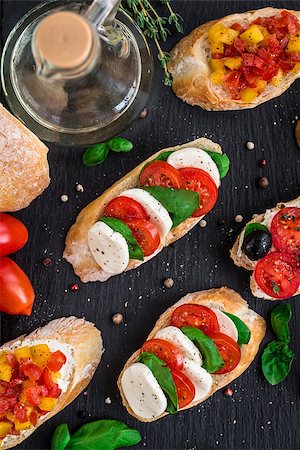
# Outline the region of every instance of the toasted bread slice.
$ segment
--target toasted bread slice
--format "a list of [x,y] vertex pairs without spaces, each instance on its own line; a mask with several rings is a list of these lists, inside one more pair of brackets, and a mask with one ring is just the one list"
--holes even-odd
[[[249,259],[242,251],[242,246],[244,238],[244,234],[246,226],[251,223],[261,223],[264,225],[268,226],[268,223],[277,212],[281,209],[285,207],[291,207],[293,206],[300,207],[300,197],[295,199],[288,202],[282,202],[278,203],[275,207],[269,210],[262,214],[255,216],[252,220],[248,222],[243,230],[239,235],[236,240],[230,252],[230,255],[233,260],[235,265],[242,267],[248,270],[253,271],[257,262]],[[266,300],[271,300],[275,301],[280,300],[269,296],[265,293],[261,291],[256,282],[252,273],[250,280],[250,286],[252,293],[255,297],[262,298]],[[293,295],[295,296],[300,294],[300,287],[297,292]]]
[[[179,411],[189,409],[203,402],[214,393],[229,384],[243,373],[248,367],[254,359],[258,351],[260,343],[264,337],[266,330],[266,325],[264,319],[255,312],[249,308],[247,302],[235,291],[226,287],[216,289],[212,289],[188,294],[176,303],[160,316],[153,329],[146,340],[153,339],[158,331],[170,325],[170,322],[173,311],[180,305],[190,303],[213,307],[233,314],[240,318],[248,327],[251,332],[251,338],[248,344],[241,347],[241,360],[235,369],[227,374],[219,375],[212,375],[213,381],[211,391],[206,397],[199,401],[191,403]],[[148,420],[138,416],[131,409],[127,401],[121,386],[121,379],[125,369],[135,362],[136,362],[141,351],[139,348],[127,361],[118,379],[118,385],[122,398],[123,404],[129,413],[137,419],[143,422],[151,422],[167,415],[167,411],[157,418]]]
[[69,404],[84,390],[91,380],[100,361],[103,351],[103,345],[100,331],[91,323],[85,320],[74,317],[55,319],[45,326],[34,331],[26,336],[22,336],[1,346],[0,352],[7,351],[13,351],[20,347],[27,345],[48,344],[54,351],[61,350],[67,357],[64,371],[60,380],[63,384],[63,391],[60,396],[54,409],[50,412],[40,418],[35,426],[23,431],[18,435],[9,435],[3,439],[1,449],[9,449],[21,443],[28,437],[41,425],[46,421],[58,413]]
[[[98,198],[83,209],[78,216],[75,223],[69,230],[66,240],[66,245],[64,253],[64,258],[72,264],[75,272],[83,282],[94,281],[105,281],[113,275],[102,270],[95,261],[89,249],[88,242],[88,231],[100,217],[107,203],[112,199],[121,194],[124,190],[138,186],[139,176],[141,171],[145,164],[151,161],[165,151],[174,151],[189,147],[193,147],[221,153],[221,147],[217,144],[206,138],[201,138],[191,142],[161,150],[143,162],[108,189]],[[183,236],[201,220],[201,216],[196,218],[189,218],[176,227],[171,229],[165,239],[161,241],[160,245],[156,251],[151,255],[144,258],[144,261],[130,260],[129,264],[126,271],[137,267],[143,263],[148,261],[164,248]]]
[[[267,101],[280,95],[287,90],[292,83],[300,76],[300,71],[289,72],[278,86],[274,86],[269,83],[263,92],[254,100],[250,103],[246,103],[241,100],[235,100],[231,98],[229,92],[221,86],[215,84],[210,81],[210,72],[209,61],[211,57],[211,53],[210,44],[208,40],[208,32],[212,26],[218,22],[228,27],[237,22],[243,26],[247,26],[253,21],[261,17],[279,16],[283,9],[277,9],[270,7],[262,9],[229,15],[220,19],[214,20],[204,24],[195,29],[187,36],[182,39],[173,49],[170,54],[170,59],[168,63],[168,68],[173,78],[173,82],[172,87],[175,94],[184,101],[192,105],[197,105],[207,110],[235,110],[253,108]],[[290,10],[289,12],[293,14],[300,20],[300,11]]]

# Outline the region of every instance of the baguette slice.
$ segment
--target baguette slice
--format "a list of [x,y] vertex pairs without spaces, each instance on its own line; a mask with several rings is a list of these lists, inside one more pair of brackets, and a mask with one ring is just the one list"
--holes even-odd
[[74,400],[86,387],[91,380],[100,361],[103,351],[103,345],[100,331],[91,323],[85,320],[74,317],[55,319],[45,326],[34,331],[26,336],[24,335],[1,346],[0,351],[12,351],[24,345],[49,344],[55,351],[60,350],[65,353],[67,357],[66,368],[62,374],[61,380],[64,384],[66,390],[61,394],[55,407],[52,411],[39,419],[36,426],[23,431],[18,435],[11,435],[3,439],[1,449],[9,449],[21,443],[28,437],[41,425],[50,418],[58,413]]
[[[257,215],[257,216],[247,223],[244,229],[239,235],[236,240],[230,252],[230,255],[233,260],[235,265],[242,267],[248,270],[253,271],[255,267],[256,262],[249,259],[242,251],[242,247],[244,236],[246,226],[251,223],[261,223],[264,225],[268,226],[270,221],[275,214],[281,209],[285,207],[300,207],[300,197],[295,199],[288,202],[282,202],[278,203],[275,207],[269,210],[262,214]],[[260,289],[257,284],[254,278],[253,273],[250,279],[250,286],[252,294],[256,297],[274,301],[280,300],[269,296]],[[300,294],[300,286],[298,290],[294,295],[295,296]]]
[[[184,101],[194,106],[197,105],[207,110],[235,110],[253,108],[267,101],[280,95],[286,91],[295,80],[300,77],[300,71],[292,71],[285,76],[279,86],[275,86],[268,84],[265,90],[252,103],[246,103],[241,100],[233,100],[227,90],[220,86],[215,84],[210,81],[210,72],[209,62],[211,55],[210,44],[208,40],[208,32],[212,26],[219,22],[228,27],[237,22],[243,26],[247,26],[253,21],[260,17],[279,16],[283,9],[277,9],[270,7],[243,13],[238,13],[226,16],[220,19],[214,20],[204,24],[195,29],[187,36],[182,39],[172,50],[170,54],[171,57],[168,63],[168,68],[173,78],[173,82],[172,87],[175,94]],[[289,10],[293,14],[300,20],[300,11]]]
[[[108,189],[98,198],[83,209],[78,216],[75,223],[69,230],[66,240],[66,245],[64,253],[64,258],[72,264],[75,272],[83,282],[96,281],[105,281],[113,275],[106,272],[99,267],[95,261],[89,249],[88,242],[88,231],[100,217],[107,203],[127,189],[138,186],[139,174],[146,163],[151,161],[165,151],[170,150],[174,151],[189,147],[193,147],[221,153],[221,147],[217,144],[206,138],[201,138],[194,141],[181,145],[161,150],[156,153],[143,162]],[[171,230],[154,253],[142,261],[130,260],[129,264],[126,271],[137,267],[152,258],[165,247],[182,237],[200,221],[201,217],[189,218],[176,227]]]
[[[147,340],[154,338],[157,332],[163,328],[170,325],[170,321],[173,311],[180,305],[188,303],[200,304],[209,307],[217,308],[223,311],[231,313],[239,317],[248,326],[251,331],[251,338],[248,344],[241,347],[241,359],[237,367],[229,373],[221,375],[212,375],[213,383],[211,391],[206,397],[199,401],[193,402],[180,410],[189,409],[203,402],[214,393],[229,384],[243,373],[248,367],[254,359],[258,351],[261,342],[265,335],[266,329],[266,324],[263,318],[249,308],[247,302],[235,291],[226,287],[216,289],[212,289],[188,294],[163,313],[155,324],[155,326],[147,338]],[[134,414],[127,401],[121,386],[121,379],[125,369],[136,361],[142,349],[138,349],[127,361],[118,379],[118,385],[122,398],[123,404],[129,413],[137,419],[143,422],[151,422],[167,415],[167,411],[157,418],[148,420]]]

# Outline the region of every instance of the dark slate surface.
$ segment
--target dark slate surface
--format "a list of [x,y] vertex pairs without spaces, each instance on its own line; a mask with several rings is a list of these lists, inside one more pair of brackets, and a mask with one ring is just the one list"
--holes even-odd
[[[102,418],[117,418],[140,430],[143,440],[136,449],[291,449],[300,447],[299,418],[299,394],[300,352],[299,329],[300,313],[296,297],[291,300],[293,315],[291,323],[293,340],[292,346],[296,356],[289,376],[282,384],[273,388],[262,378],[259,355],[246,373],[233,383],[234,396],[228,399],[220,391],[199,407],[147,425],[135,421],[122,407],[116,384],[117,377],[125,361],[143,342],[160,314],[187,292],[227,285],[239,291],[252,307],[268,319],[274,304],[253,298],[249,290],[249,273],[234,266],[229,257],[229,250],[242,225],[234,222],[235,214],[242,214],[245,220],[282,200],[289,200],[299,195],[300,153],[294,138],[294,120],[299,111],[299,80],[282,96],[253,110],[238,112],[212,113],[188,106],[176,98],[161,82],[162,74],[157,64],[150,100],[148,104],[149,112],[147,119],[139,120],[124,134],[134,142],[134,151],[126,155],[112,155],[99,167],[87,168],[81,162],[82,149],[62,148],[50,144],[49,159],[52,183],[45,193],[28,208],[16,214],[28,227],[30,235],[28,244],[13,257],[31,278],[36,294],[33,314],[30,318],[2,316],[2,343],[23,333],[30,331],[54,318],[73,314],[94,321],[102,331],[106,350],[100,366],[84,397],[82,393],[71,405],[36,432],[19,448],[35,450],[49,449],[51,436],[57,425],[66,421],[72,431],[87,421]],[[104,284],[97,283],[81,284],[79,292],[73,293],[68,290],[69,283],[79,282],[69,264],[62,259],[65,235],[80,210],[121,176],[158,149],[193,139],[204,135],[220,143],[232,159],[231,171],[222,185],[217,206],[207,217],[208,226],[202,229],[198,226],[184,238],[138,270],[111,279]],[[201,1],[195,2],[174,2],[174,7],[185,19],[186,34],[199,24],[235,11],[242,11],[269,5],[299,9],[300,2]],[[30,1],[7,1],[2,4],[2,36],[4,40],[17,20],[35,4]],[[116,311],[125,314],[125,323],[119,326],[112,325],[111,317]],[[270,181],[269,189],[262,190],[257,187],[257,178],[266,175]],[[174,277],[175,285],[170,291],[163,288],[162,281],[168,276]],[[49,269],[40,264],[43,256],[50,256],[55,263]],[[165,48],[169,50],[178,39],[178,35],[170,38]],[[255,142],[255,149],[249,152],[244,145],[249,140]],[[267,169],[258,168],[258,161],[262,158],[267,159]],[[69,203],[62,204],[59,197],[64,193],[69,195]],[[84,185],[83,194],[75,191],[76,181]],[[273,337],[269,327],[263,346]],[[216,222],[223,217],[227,223],[222,229]],[[87,417],[83,419],[78,418],[78,411],[86,411]],[[111,398],[112,404],[104,403],[107,397]]]

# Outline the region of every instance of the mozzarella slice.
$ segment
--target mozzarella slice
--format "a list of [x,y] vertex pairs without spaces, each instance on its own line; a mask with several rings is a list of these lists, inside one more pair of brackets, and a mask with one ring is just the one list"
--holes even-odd
[[181,353],[183,358],[187,358],[194,362],[201,367],[203,360],[202,362],[202,357],[200,352],[194,344],[188,337],[184,335],[180,329],[173,326],[168,326],[158,331],[155,337],[161,339],[163,339],[174,344]]
[[210,373],[209,373],[203,368],[193,361],[188,358],[184,358],[184,366],[183,370],[186,375],[194,385],[195,389],[195,396],[193,401],[198,401],[202,399],[207,396],[210,392],[212,385],[212,377]]
[[220,332],[225,334],[229,336],[237,342],[238,340],[238,332],[236,327],[234,323],[228,316],[218,309],[212,307],[211,309],[213,310],[217,317],[220,328]]
[[129,366],[124,372],[122,376],[121,383],[122,388],[128,403],[135,414],[145,419],[151,419],[159,416],[167,409],[167,399],[158,382],[149,368],[145,365],[139,362],[137,362]]
[[116,274],[123,272],[126,268],[129,262],[129,252],[127,243],[124,237],[120,233],[116,232],[106,224],[98,220],[88,232],[88,242],[89,248],[97,264],[106,272]]
[[137,188],[133,188],[125,191],[120,194],[123,196],[129,197],[140,203],[144,208],[149,217],[151,222],[157,227],[160,234],[161,239],[164,239],[172,227],[172,221],[168,212],[159,201],[146,191],[142,189]]
[[197,148],[189,147],[181,150],[175,151],[168,157],[167,162],[171,165],[177,169],[180,169],[188,167],[192,167],[201,169],[207,172],[212,178],[218,188],[220,185],[220,176],[219,171],[217,166],[208,153],[203,150]]

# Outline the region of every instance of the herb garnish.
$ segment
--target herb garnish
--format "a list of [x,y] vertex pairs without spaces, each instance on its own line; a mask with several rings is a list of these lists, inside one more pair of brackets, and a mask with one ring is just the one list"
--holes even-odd
[[278,284],[276,282],[272,281],[272,287],[273,291],[275,294],[279,294],[280,292],[280,290]]
[[286,214],[281,215],[281,219],[288,220],[290,220],[295,221],[295,216],[294,216],[290,214],[286,213]]

